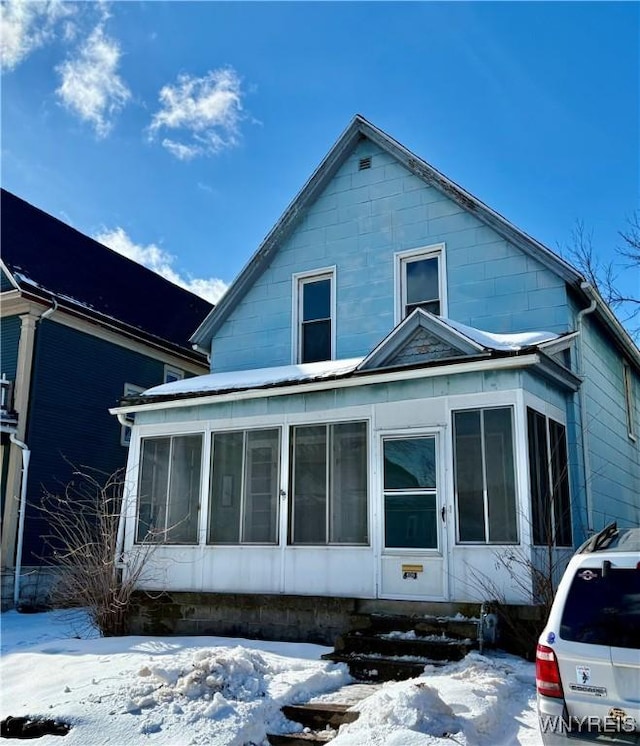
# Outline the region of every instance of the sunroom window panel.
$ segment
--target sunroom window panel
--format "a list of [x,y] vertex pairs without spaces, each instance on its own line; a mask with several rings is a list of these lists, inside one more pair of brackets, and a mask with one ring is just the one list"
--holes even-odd
[[528,422],[529,469],[534,544],[541,546],[572,546],[571,510],[568,471],[566,428],[561,424],[530,408],[527,412]]
[[366,423],[345,423],[331,426],[331,470],[330,537],[332,543],[367,543],[367,452]]
[[511,409],[499,408],[484,411],[484,428],[489,532],[488,540],[492,543],[512,543],[517,541],[517,529],[515,497],[515,480]]
[[535,545],[542,545],[552,542],[552,531],[551,516],[549,511],[550,499],[546,418],[539,413],[529,408],[527,414],[530,487],[532,504],[533,537]]
[[177,543],[195,543],[197,539],[199,498],[200,492],[202,445],[202,435],[189,436],[173,438],[172,449],[169,500],[167,515],[167,541]]
[[143,439],[139,486],[138,509],[137,541],[143,541],[152,537],[165,526],[166,500],[168,486],[169,470],[170,438],[165,438]]
[[277,537],[277,528],[276,524],[277,514],[279,448],[279,430],[251,431],[247,433],[246,471],[245,484],[246,493],[243,540],[249,542],[274,543]]
[[555,542],[557,546],[563,546],[568,547],[572,546],[572,536],[571,513],[568,473],[566,430],[564,426],[550,419],[550,442],[552,458],[552,477],[554,488],[554,498]]
[[459,527],[459,538],[461,542],[485,542],[484,504],[484,486],[481,419],[481,411],[455,412],[455,469]]
[[291,459],[292,481],[292,505],[291,542],[295,544],[317,544],[336,543],[363,544],[368,541],[367,517],[368,476],[367,471],[368,455],[366,422],[313,426],[299,426],[292,428],[292,452]]
[[138,541],[162,541],[168,543],[197,543],[197,535],[201,474],[202,434],[143,439],[140,474],[137,537]]
[[256,430],[220,433],[213,433],[212,440],[209,535],[209,542],[217,544],[262,543],[277,543],[280,431],[276,428],[267,430]]
[[243,483],[243,452],[244,432],[232,432],[230,433],[215,433],[212,437],[212,450],[211,507],[209,541],[215,543],[237,543],[240,539],[239,531]]
[[327,495],[327,429],[325,425],[298,427],[294,429],[294,457],[293,462],[294,512],[293,539],[296,544],[312,543],[310,544],[326,543]]

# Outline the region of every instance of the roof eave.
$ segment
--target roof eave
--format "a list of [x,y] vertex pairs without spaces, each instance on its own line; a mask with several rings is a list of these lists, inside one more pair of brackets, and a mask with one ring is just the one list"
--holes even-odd
[[59,297],[56,293],[26,283],[26,287],[19,286],[18,290],[21,296],[26,300],[54,303],[57,308],[73,316],[80,317],[104,327],[109,327],[127,337],[135,339],[171,354],[187,359],[191,362],[203,365],[207,364],[206,355],[193,349],[187,345],[182,346],[163,338],[152,335],[137,327],[132,326],[113,317],[94,310],[80,303],[76,304],[71,299]]

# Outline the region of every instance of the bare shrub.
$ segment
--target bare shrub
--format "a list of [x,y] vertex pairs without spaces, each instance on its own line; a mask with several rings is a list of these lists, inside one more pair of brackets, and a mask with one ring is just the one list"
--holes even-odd
[[118,536],[124,484],[124,470],[118,470],[104,479],[104,475],[89,469],[74,470],[72,479],[57,495],[46,490],[40,506],[50,532],[44,538],[49,550],[46,560],[56,568],[58,577],[51,591],[51,602],[56,607],[83,607],[103,636],[119,636],[127,633],[127,616],[136,584],[144,570],[154,545],[144,543],[126,558],[126,564],[118,546]]

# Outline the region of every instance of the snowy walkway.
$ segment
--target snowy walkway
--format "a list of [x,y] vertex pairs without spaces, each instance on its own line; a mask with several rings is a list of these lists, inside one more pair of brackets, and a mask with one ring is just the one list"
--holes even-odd
[[444,746],[451,744],[470,746],[540,746],[535,709],[534,666],[512,656],[472,654],[462,661],[439,669],[428,667],[423,676],[405,682],[341,689],[352,682],[344,666],[318,660],[329,649],[314,645],[209,637],[161,637],[88,638],[83,616],[70,611],[26,616],[8,611],[0,616],[2,647],[0,717],[27,715],[62,719],[74,726],[67,737],[48,736],[33,742],[40,746],[135,746],[139,744],[235,746],[264,743],[265,734],[296,730],[280,713],[281,704],[301,703],[314,699],[357,702],[362,716],[354,723],[342,727],[333,743],[337,746]]

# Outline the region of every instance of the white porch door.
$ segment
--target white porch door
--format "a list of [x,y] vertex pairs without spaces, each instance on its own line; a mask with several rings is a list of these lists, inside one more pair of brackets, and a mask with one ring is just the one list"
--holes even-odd
[[384,598],[419,600],[444,600],[448,598],[446,537],[445,524],[446,512],[442,488],[442,432],[429,431],[421,433],[383,435],[381,439],[382,535],[381,567],[379,595]]

